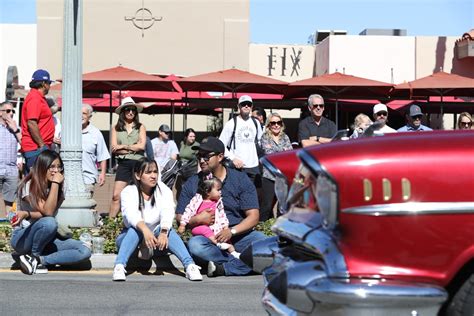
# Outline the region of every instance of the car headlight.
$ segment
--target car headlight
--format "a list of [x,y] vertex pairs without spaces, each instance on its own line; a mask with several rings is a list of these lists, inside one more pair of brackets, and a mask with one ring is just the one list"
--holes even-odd
[[316,184],[312,187],[314,194],[316,198],[319,209],[323,217],[323,222],[324,226],[330,229],[334,228],[337,222],[337,186],[333,181],[323,174],[319,174],[317,178]]

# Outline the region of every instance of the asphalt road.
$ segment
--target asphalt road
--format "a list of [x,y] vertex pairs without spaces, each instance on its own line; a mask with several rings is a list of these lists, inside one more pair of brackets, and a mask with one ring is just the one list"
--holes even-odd
[[182,276],[170,273],[146,275],[136,273],[129,275],[126,282],[111,282],[111,271],[63,272],[51,272],[46,275],[25,275],[18,271],[0,272],[0,315],[103,315],[249,315],[266,315],[260,303],[263,284],[261,276],[208,278],[204,275],[204,280],[200,282],[191,282]]

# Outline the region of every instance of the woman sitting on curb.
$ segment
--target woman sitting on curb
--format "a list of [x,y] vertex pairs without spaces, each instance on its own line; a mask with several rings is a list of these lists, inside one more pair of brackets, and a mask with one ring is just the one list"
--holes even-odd
[[190,281],[199,281],[203,279],[199,268],[194,262],[180,237],[172,228],[175,211],[175,206],[172,191],[163,183],[159,180],[158,167],[155,159],[143,158],[136,163],[133,174],[133,183],[125,188],[121,193],[121,209],[125,226],[124,230],[117,238],[117,245],[119,249],[115,264],[113,275],[113,281],[126,281],[126,272],[125,268],[130,257],[143,239],[145,247],[151,250],[157,249],[161,251],[169,250],[179,258],[185,268],[186,276]]
[[58,226],[55,216],[64,199],[63,188],[64,179],[63,172],[63,163],[58,153],[48,150],[40,153],[29,173],[19,185],[19,194],[20,200],[18,213],[12,220],[13,231],[11,241],[12,247],[19,256],[22,273],[28,274],[44,274],[48,272],[47,265],[68,265],[75,264],[90,258],[91,252],[82,242],[69,238],[65,239],[58,236]]

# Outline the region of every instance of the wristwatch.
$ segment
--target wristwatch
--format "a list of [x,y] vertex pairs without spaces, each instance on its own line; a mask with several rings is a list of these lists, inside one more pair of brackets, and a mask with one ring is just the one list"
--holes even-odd
[[20,131],[20,130],[18,127],[14,132],[14,134],[18,134]]
[[233,236],[237,234],[237,232],[235,228],[233,228],[230,230],[232,235]]

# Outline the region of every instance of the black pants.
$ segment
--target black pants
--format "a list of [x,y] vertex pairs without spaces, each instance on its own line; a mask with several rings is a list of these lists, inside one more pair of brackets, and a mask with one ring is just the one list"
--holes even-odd
[[274,186],[275,188],[275,182],[267,178],[262,177],[262,191],[260,209],[260,221],[265,221],[273,217],[273,209],[275,197]]

